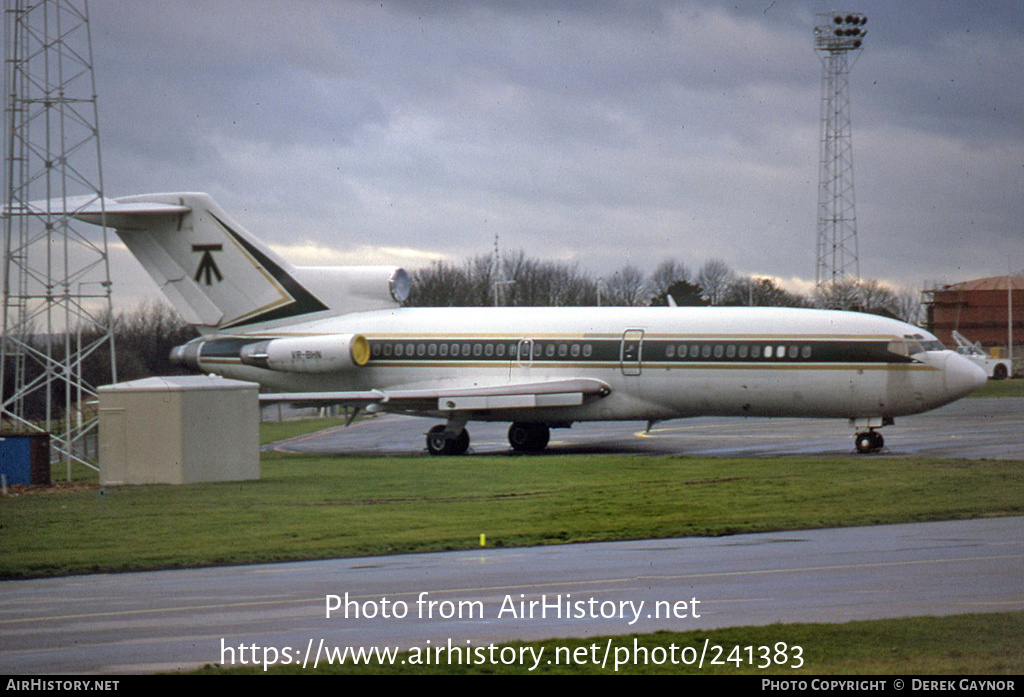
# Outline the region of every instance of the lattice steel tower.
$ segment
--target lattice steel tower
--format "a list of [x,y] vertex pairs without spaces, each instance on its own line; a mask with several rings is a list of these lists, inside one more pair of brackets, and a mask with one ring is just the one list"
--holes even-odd
[[827,291],[841,283],[859,280],[859,268],[853,174],[851,125],[849,97],[849,53],[861,51],[867,17],[860,14],[843,14],[836,12],[818,16],[819,20],[814,29],[814,43],[822,63],[821,100],[821,127],[818,208],[816,286],[819,291]]
[[106,229],[78,223],[72,214],[85,210],[104,212],[96,94],[86,0],[6,0],[4,16],[5,62],[4,229],[2,350],[0,354],[0,429],[52,433],[51,445],[66,463],[70,479],[72,461],[90,465],[85,442],[96,426],[95,410],[89,406],[97,394],[85,373],[93,374],[95,382],[116,381]]

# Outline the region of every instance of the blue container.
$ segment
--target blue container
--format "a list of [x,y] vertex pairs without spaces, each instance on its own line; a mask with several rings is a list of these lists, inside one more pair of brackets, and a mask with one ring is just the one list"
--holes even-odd
[[0,434],[0,474],[4,475],[8,484],[45,485],[50,484],[50,455],[48,434]]

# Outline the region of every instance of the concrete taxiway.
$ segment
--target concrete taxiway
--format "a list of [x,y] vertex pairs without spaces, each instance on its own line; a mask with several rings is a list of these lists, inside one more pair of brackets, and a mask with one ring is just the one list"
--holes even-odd
[[[324,660],[323,647],[422,647],[483,645],[499,641],[768,624],[778,622],[841,622],[864,619],[1024,609],[1024,517],[854,528],[445,553],[0,582],[0,674],[147,672],[266,657],[295,662]],[[347,619],[342,608],[325,616],[332,595],[344,606],[346,595],[353,604]]]
[[[639,453],[742,457],[799,455],[844,456],[854,453],[853,430],[845,421],[833,419],[747,419],[702,417],[657,423],[647,432],[645,423],[629,422],[576,423],[569,429],[553,429],[548,452],[555,454]],[[961,400],[933,412],[898,418],[895,425],[882,429],[887,448],[880,454],[1003,459],[1024,458],[1024,398],[977,398]],[[438,421],[414,417],[385,415],[270,445],[280,452],[366,455],[405,455],[425,452],[425,432]],[[468,426],[471,436],[470,454],[512,454],[507,439],[508,424],[471,422]]]

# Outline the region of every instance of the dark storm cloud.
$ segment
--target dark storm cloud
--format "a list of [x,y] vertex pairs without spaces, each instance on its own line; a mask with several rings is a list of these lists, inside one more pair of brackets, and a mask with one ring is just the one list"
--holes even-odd
[[[806,278],[813,274],[816,203],[820,65],[811,45],[816,11],[828,11],[832,3],[726,2],[222,2],[124,3],[92,2],[108,194],[175,189],[207,189],[257,233],[280,245],[303,241],[340,251],[373,244],[457,257],[487,252],[497,232],[505,245],[543,256],[574,259],[599,274],[631,262],[649,270],[669,255],[693,265],[721,257],[742,272]],[[851,70],[851,96],[863,275],[911,282],[1002,273],[1008,256],[1024,261],[1021,242],[1024,93],[1015,87],[1024,64],[1022,13],[1016,3],[870,2],[849,8],[869,15],[867,45]]]

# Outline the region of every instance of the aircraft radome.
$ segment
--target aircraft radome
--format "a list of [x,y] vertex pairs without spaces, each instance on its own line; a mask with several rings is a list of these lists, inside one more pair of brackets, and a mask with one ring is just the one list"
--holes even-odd
[[[468,421],[510,422],[509,441],[516,451],[541,451],[547,446],[550,430],[582,421],[619,420],[657,421],[694,416],[773,417],[832,417],[850,420],[859,452],[874,452],[884,445],[879,429],[898,417],[930,410],[967,395],[986,381],[984,371],[916,326],[875,315],[811,309],[771,308],[598,307],[584,308],[401,308],[410,288],[405,270],[387,267],[295,267],[243,229],[204,193],[171,193],[105,200],[105,218],[187,321],[196,326],[202,336],[172,351],[177,364],[259,384],[270,390],[261,401],[353,406],[371,412],[397,412],[444,419],[427,433],[427,449],[434,454],[463,454],[469,446]],[[77,211],[79,220],[101,223],[98,201]]]

